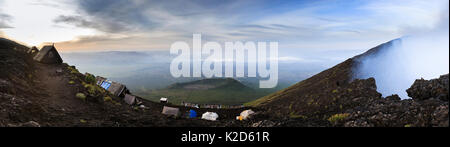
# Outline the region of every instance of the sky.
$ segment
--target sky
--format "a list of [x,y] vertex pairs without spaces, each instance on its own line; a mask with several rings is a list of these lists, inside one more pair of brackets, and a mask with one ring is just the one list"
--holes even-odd
[[[431,30],[441,23],[444,13],[448,14],[448,0],[311,0],[229,0],[225,1],[197,0],[167,0],[163,1],[151,0],[0,0],[0,36],[10,38],[30,46],[39,46],[43,44],[55,43],[59,50],[65,52],[119,50],[168,50],[171,44],[177,41],[192,42],[192,34],[201,33],[203,41],[215,41],[221,43],[228,41],[278,41],[281,55],[300,54],[312,54],[330,52],[367,50],[377,45],[400,37]],[[298,56],[295,60],[301,60]]]

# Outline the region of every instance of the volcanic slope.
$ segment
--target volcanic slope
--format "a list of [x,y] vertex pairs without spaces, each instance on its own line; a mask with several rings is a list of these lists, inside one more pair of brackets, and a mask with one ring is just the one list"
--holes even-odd
[[[335,66],[285,89],[258,99],[245,105],[266,109],[267,113],[280,118],[287,117],[294,119],[313,119],[325,126],[331,125],[340,126],[441,126],[448,126],[448,76],[442,76],[438,85],[438,87],[428,87],[435,92],[439,90],[440,98],[431,97],[417,98],[410,96],[414,99],[400,100],[397,95],[390,96],[383,98],[381,94],[377,92],[377,86],[374,78],[362,79],[353,79],[353,71],[365,58],[379,55],[390,48],[394,43],[402,40],[396,39],[373,48],[362,54],[349,59]],[[439,115],[442,119],[433,117],[433,115]],[[426,93],[430,91],[424,90],[420,93]],[[368,113],[362,116],[363,111]],[[336,119],[342,122],[337,124]],[[432,114],[435,112],[441,112],[438,114]]]

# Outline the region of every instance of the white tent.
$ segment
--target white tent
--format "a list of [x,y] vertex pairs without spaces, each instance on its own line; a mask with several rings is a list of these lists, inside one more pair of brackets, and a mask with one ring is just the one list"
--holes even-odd
[[203,114],[202,115],[202,119],[214,121],[217,120],[218,116],[219,117],[217,113],[213,112],[207,112]]
[[166,98],[162,97],[161,99],[160,97],[160,102],[163,103],[168,103],[168,98]]
[[240,113],[240,116],[242,120],[245,120],[249,118],[254,114],[256,113],[250,109],[248,110],[244,110],[244,111]]

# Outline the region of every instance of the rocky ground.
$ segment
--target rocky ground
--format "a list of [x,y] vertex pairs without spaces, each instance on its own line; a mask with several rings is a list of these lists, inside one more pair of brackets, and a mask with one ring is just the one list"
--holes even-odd
[[[346,105],[352,105],[352,107],[348,107],[340,113],[332,115],[326,119],[313,119],[305,117],[301,118],[290,118],[286,117],[277,119],[269,119],[252,122],[247,126],[268,127],[295,126],[323,126],[346,127],[449,127],[449,108],[448,102],[449,92],[448,87],[449,75],[447,74],[437,79],[427,80],[420,79],[415,81],[413,85],[407,90],[408,94],[413,99],[408,99],[402,100],[396,95],[389,96],[385,98],[381,97],[380,94],[373,93],[373,95],[367,94],[366,96],[362,95],[353,99],[348,101]],[[369,89],[377,89],[373,78],[365,80],[356,80],[349,85],[358,85],[355,87],[366,87]],[[325,109],[321,111],[330,111]],[[271,116],[265,116],[267,119]]]
[[438,126],[440,127],[449,126],[448,105],[448,87],[449,89],[448,80],[448,74],[440,77],[439,79],[427,80],[420,79],[415,81],[413,85],[407,90],[408,94],[412,99],[402,100],[396,95],[385,97],[387,98],[369,100],[362,105],[347,111],[349,116],[339,121],[334,125],[341,125],[351,127],[355,126],[372,127],[374,126],[379,127],[385,127],[389,126],[402,127],[423,126],[427,127]]

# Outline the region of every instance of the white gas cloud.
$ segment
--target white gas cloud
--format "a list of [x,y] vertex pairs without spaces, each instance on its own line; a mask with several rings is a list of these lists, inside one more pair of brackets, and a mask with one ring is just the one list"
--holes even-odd
[[432,21],[432,25],[424,27],[427,29],[417,29],[421,26],[409,30],[421,30],[419,31],[410,31],[409,34],[398,40],[392,42],[391,46],[385,46],[385,49],[377,55],[365,58],[359,66],[355,70],[356,78],[363,78],[374,77],[377,83],[378,91],[387,96],[394,94],[398,94],[403,99],[409,98],[405,90],[410,87],[416,79],[422,78],[429,79],[438,78],[440,75],[449,74],[449,30],[448,3],[447,8],[441,9],[441,11],[434,13],[438,16],[433,16],[433,19],[440,19]]

